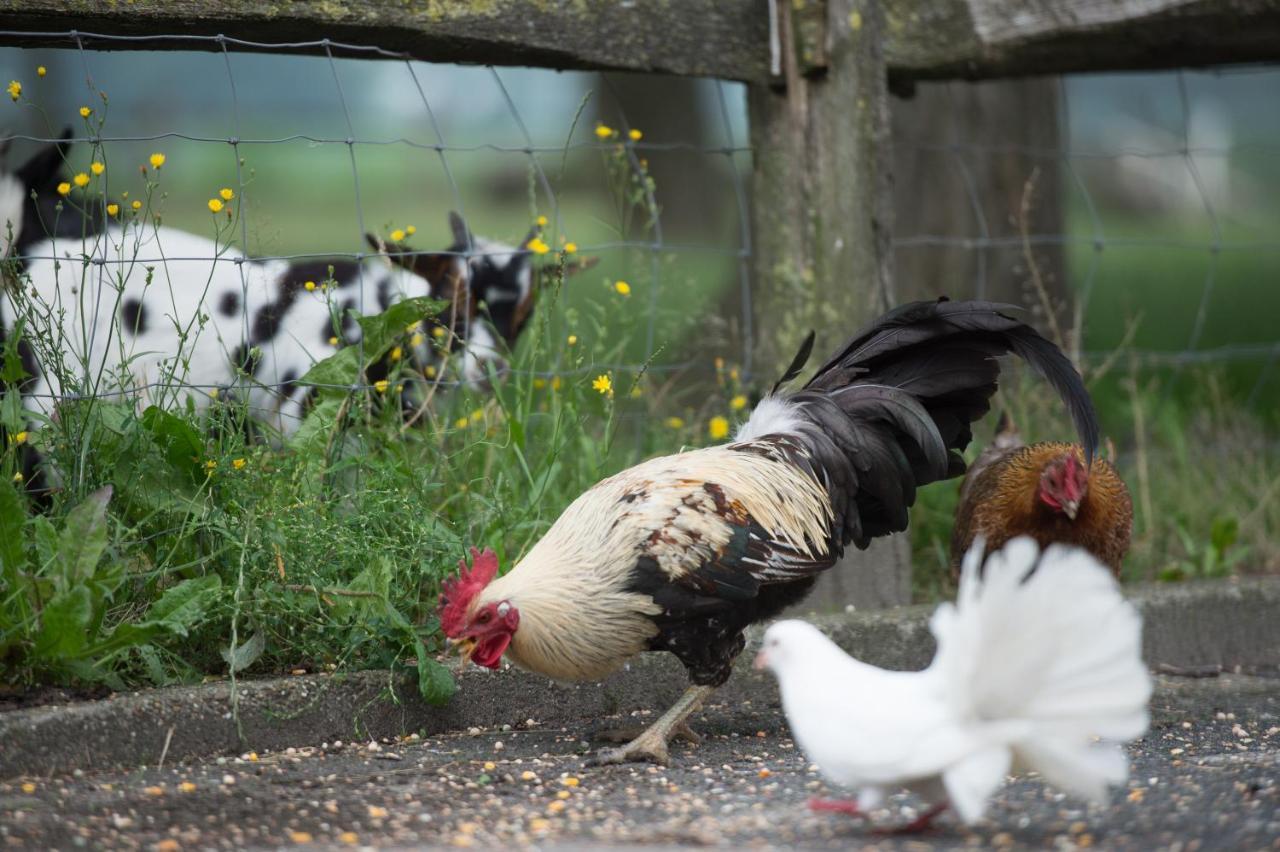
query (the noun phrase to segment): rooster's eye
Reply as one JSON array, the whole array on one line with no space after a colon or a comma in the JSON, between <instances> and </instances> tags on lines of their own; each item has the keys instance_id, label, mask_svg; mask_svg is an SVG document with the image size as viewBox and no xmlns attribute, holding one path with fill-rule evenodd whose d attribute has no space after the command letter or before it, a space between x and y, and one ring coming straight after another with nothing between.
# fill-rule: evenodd
<instances>
[{"instance_id":1,"label":"rooster's eye","mask_svg":"<svg viewBox=\"0 0 1280 852\"><path fill-rule=\"evenodd\" d=\"M479 616L478 621L481 623L487 623L490 619L491 616L489 612L486 611Z\"/></svg>"}]
</instances>

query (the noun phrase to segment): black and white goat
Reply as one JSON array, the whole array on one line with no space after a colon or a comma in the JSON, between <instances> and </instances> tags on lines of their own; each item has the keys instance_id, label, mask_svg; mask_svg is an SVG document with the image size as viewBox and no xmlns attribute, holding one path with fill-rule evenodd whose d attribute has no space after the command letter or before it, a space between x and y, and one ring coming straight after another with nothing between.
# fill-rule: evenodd
<instances>
[{"instance_id":1,"label":"black and white goat","mask_svg":"<svg viewBox=\"0 0 1280 852\"><path fill-rule=\"evenodd\" d=\"M359 341L361 331L352 312L377 313L406 298L426 296L446 301L444 312L426 321L400 353L424 380L483 384L490 363L498 367L528 322L536 297L536 272L528 245L538 232L536 227L518 247L471 236L460 215L449 214L455 243L443 252L414 253L406 246L367 238L375 253L358 259L258 260L211 239L139 219L124 223L103 215L102 201L62 202L57 190L68 144L66 135L11 173L0 173L0 228L5 228L6 275L0 305L0 342L11 333L24 307L36 306L56 337L62 369L43 364L31 345L21 347L28 378L21 387L29 408L50 415L58 398L102 392L98 377L142 400L173 403L190 394L198 406L207 405L218 389L235 388L254 418L287 437L302 419L309 391L296 383L313 364ZM370 378L385 376L387 365L374 365Z\"/></svg>"}]
</instances>

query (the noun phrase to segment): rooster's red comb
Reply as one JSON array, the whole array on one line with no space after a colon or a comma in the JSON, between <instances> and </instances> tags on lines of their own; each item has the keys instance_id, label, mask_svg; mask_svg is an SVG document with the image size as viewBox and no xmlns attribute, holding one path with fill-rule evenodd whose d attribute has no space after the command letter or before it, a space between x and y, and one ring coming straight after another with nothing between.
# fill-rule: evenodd
<instances>
[{"instance_id":1,"label":"rooster's red comb","mask_svg":"<svg viewBox=\"0 0 1280 852\"><path fill-rule=\"evenodd\" d=\"M473 547L470 551L472 566L468 569L465 559L459 561L459 576L443 582L443 589L439 599L441 628L447 637L457 638L466 627L467 612L474 597L493 580L497 573L498 563L495 552L491 549L486 549L482 552Z\"/></svg>"}]
</instances>

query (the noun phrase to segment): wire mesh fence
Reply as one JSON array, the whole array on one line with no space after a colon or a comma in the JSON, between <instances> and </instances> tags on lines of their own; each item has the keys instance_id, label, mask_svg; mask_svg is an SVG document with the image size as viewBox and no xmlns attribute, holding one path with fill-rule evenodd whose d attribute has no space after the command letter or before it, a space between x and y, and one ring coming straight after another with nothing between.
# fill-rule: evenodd
<instances>
[{"instance_id":1,"label":"wire mesh fence","mask_svg":"<svg viewBox=\"0 0 1280 852\"><path fill-rule=\"evenodd\" d=\"M736 292L700 306L721 317L731 304L732 356L749 382L754 376L750 216L745 177L751 155L744 140L741 87L715 81L703 106L717 138L711 145L684 139L649 139L619 110L599 117L614 134L598 138L578 107L557 145L536 140L507 79L513 72L486 67L468 82L486 86L506 116L500 139L453 141L432 102L432 77L439 69L377 47L329 41L264 43L219 36L182 37L207 54L184 54L189 62L223 81L225 110L196 123L222 127L226 134L191 132L152 116L145 129L101 120L113 98L98 69L110 49L146 50L149 42L174 36L128 36L68 32L3 35L64 42L74 55L86 99L102 98L103 109L80 123L70 143L79 149L140 151L149 144L200 146L232 167L236 217L222 245L244 254L229 258L140 252L93 258L98 266L232 262L237 268L246 307L240 318L245 340L251 335L246 261L296 263L343 258L358 264L355 310L370 314L364 262L375 255L364 239L388 205L362 182L362 172L386 155L435 161L434 216L452 208L469 222L472 200L456 175L458 158L483 153L522 164L528 191L501 219L544 217L562 244L548 247L553 258L568 244L580 256L635 253L613 279L644 283L626 309L643 324L642 344L627 350L628 358L569 365L562 358L528 371L544 380L599 372L660 374L707 367L712 360L674 335L661 321L665 258L701 254L716 279L708 289L723 291L728 280ZM909 209L899 212L893 248L901 260L929 251L948 251L964 266L925 290L980 298L1009 292L989 285L994 274L1033 278L1037 250L1062 252L1060 293L1069 293L1080 358L1095 363L1106 361L1121 343L1132 362L1155 367L1226 363L1255 365L1244 396L1254 407L1267 400L1280 350L1275 334L1231 334L1231 329L1211 328L1210 319L1239 289L1218 292L1234 258L1246 258L1261 275L1274 272L1274 212L1266 209L1274 174L1255 174L1251 221L1242 227L1205 180L1206 167L1217 182L1233 180L1233 158L1262 153L1268 145L1196 139L1195 104L1204 80L1275 80L1270 72L1225 72L1214 75L1167 74L1162 109L1171 115L1126 141L1108 133L1075 133L1100 98L1069 78L1056 81L1058 139L1031 145L966 137L966 127L931 128L928 136L899 136L894 145L936 163L933 174L950 172L950 183L940 189L970 211L943 222L920 222ZM1094 302L1112 259L1126 253L1192 259L1202 267L1193 311L1181 342L1172 346L1173 322L1148 335L1141 319L1131 339L1095 332ZM272 243L259 235L273 226L270 200L257 190L270 166L268 148L298 146L324 153L330 173L342 158L346 186L335 190L322 218L349 220L351 232L344 238L325 227L332 245L300 251L287 237ZM684 243L663 227L664 202L673 190L646 180L649 157L690 154L721 173L731 221L719 239ZM583 210L561 202L570 157L581 153L616 154L641 187L642 226L592 239L579 239ZM303 57L305 89L329 92L325 121L308 121L305 132L256 134L246 127L241 89L261 85L258 52ZM378 61L387 67L380 84L398 91L398 110L415 115L421 132L392 138L368 132L368 91L352 94L343 79L353 58ZM1054 169L1061 195L1039 203L1060 207L1053 231L1018 226L1018 198L991 199L990 161L1024 179ZM1182 195L1152 215L1148 229L1109 225L1117 194L1111 184L1123 184L1132 198L1150 189ZM216 393L219 384L197 385L175 379L135 381L129 389L94 388L101 395L172 390L176 385ZM57 141L57 119L45 115L46 133L13 133L9 139L44 145ZM432 247L431 254L455 254L467 262L495 253L470 242L453 249ZM110 204L114 190L107 177L88 188L98 204ZM175 189L166 203L199 210L201 197L179 198ZM1031 262L993 271L1001 252ZM171 218L179 228L197 230L197 219L180 211ZM1164 302L1190 301L1181 282L1179 292L1161 295ZM1182 171L1185 188L1171 191L1171 171ZM1102 283L1107 305L1114 305L1115 281ZM952 102L968 84L943 84ZM1187 204L1198 206L1198 222L1185 223ZM148 80L127 81L136 99ZM351 216L334 216L338 204L349 204ZM371 381L360 381L351 390L376 390ZM522 369L503 361L499 374ZM25 262L58 258L27 254ZM282 393L287 382L265 383ZM399 194L418 193L402 183ZM459 383L439 376L436 384Z\"/></svg>"},{"instance_id":2,"label":"wire mesh fence","mask_svg":"<svg viewBox=\"0 0 1280 852\"><path fill-rule=\"evenodd\" d=\"M73 149L92 151L93 167L112 166L100 179L95 171L84 186L82 198L97 209L121 210L99 226L128 229L130 204L138 205L137 193L130 202L120 182L112 183L115 162L147 162L146 149L169 146L166 176L173 175L182 159L196 159L196 167L208 169L217 157L226 157L221 172L229 165L234 173L223 190L229 200L217 212L227 212L225 228L215 214L213 229L208 218L201 222L191 211L203 211L202 190L188 184L167 192L160 183L160 167L154 165L146 179L156 179L152 188L170 209L153 210L151 198L146 199L146 209L132 220L138 230L152 233L157 239L134 243L131 251L104 252L95 246L96 233L80 246L48 253L27 251L17 258L24 268L42 262L55 265L82 256L100 271L94 276L83 276L86 289L93 277L99 290L112 284L120 290L127 276L122 270L161 266L169 288L190 286L214 274L211 269L217 265L234 267L240 290L240 343L253 340L252 288L268 282L250 280L247 270L274 263L292 267L345 260L356 263L355 297L342 304L365 316L378 311L373 305L368 263L384 245L367 246L365 236L379 230L367 224L389 207L404 207L404 196L429 196L430 216L442 221L446 210L455 211L464 223L486 218L498 220L504 229L524 214L525 225L535 221L559 241L553 246L543 240L500 242L477 238L472 228L461 228L461 238L449 248L413 251L404 243L386 248L381 259L408 263L421 256L455 256L468 265L488 259L504 262L519 254L544 262L548 278L575 265L576 258L589 258L591 263L605 256L602 270L610 272L615 294L626 288L631 313L645 326L625 359L599 360L572 364L558 354L533 369L520 369L507 357L493 359L497 378L520 373L547 381L608 371L634 375L670 373L698 366L686 356L683 360L659 357L666 334L659 331L659 302L664 285L663 276L671 258L687 255L701 257L717 272L733 276L738 286L741 357L737 359L749 372L751 353L751 308L747 264L750 252L745 189L741 161L749 152L737 139L742 133L732 122L725 89L732 85L717 83L713 91L723 140L709 147L678 140L646 140L641 130L631 127L621 112L606 133L601 122L589 127L582 120L583 102L566 119L563 144L538 144L526 123L522 108L506 83L506 73L490 66L483 69L483 85L489 89L488 97L499 102L505 118L501 136L515 136L512 142L486 140L456 143L450 139L428 93L432 84L429 79L438 69L379 48L322 40L286 43L250 42L223 36L184 38L195 47L214 53L225 90L223 115L211 120L206 115L194 123L225 128L225 135L195 132L165 122L156 115L146 116L147 132L122 127L110 116L112 100L121 87L129 87L137 100L137 86L145 88L149 81L130 76L100 71L111 55L99 51L106 48L146 49L149 40L158 40L163 36L116 36L78 32L30 33L22 36L44 42L63 40L73 51L77 74L85 83L79 99L89 104L71 137L61 141L58 118L45 112L33 85L13 99L33 108L44 131L10 134L9 140L48 146L64 140ZM337 171L332 156L319 170L328 172L323 182L332 196L323 203L323 212L285 208L284 214L328 222L334 218L334 207L345 199L351 211L349 235L343 236L326 227L331 242L316 250L251 251L265 242L260 233L273 227L273 191L264 185L263 175L271 165L257 166L268 149L303 145L303 153L340 151L345 164L345 186L331 179ZM723 162L722 170L731 184L736 220L731 228L739 243L683 243L665 238L661 212L652 182L645 179L648 158L673 152L685 152ZM246 86L261 86L260 68L237 72L238 63L251 63L260 57L247 51L268 51L276 57L320 53L320 59L295 59L305 66L306 89L329 89L331 111L325 122L313 123L314 131L256 135L251 130L263 125L260 115L246 118L242 92ZM566 164L583 152L612 157L625 173L623 182L642 191L642 197L623 201L640 209L644 220L634 227L581 227L596 211L592 209L566 210L546 164L559 160L558 182L566 182ZM382 71L383 85L394 86L405 98L398 108L413 115L416 135L391 137L369 132L367 109L357 108L343 78L351 75L351 57L376 57L387 70ZM479 153L507 161L494 170L511 173L511 161L522 164L528 191L493 216L473 216L472 199L457 176L456 158ZM191 391L208 398L226 390L227 382L199 382L172 369L168 378L133 377L126 386L111 388L104 382L88 382L89 374L103 367L83 358L82 365L86 380L79 391L56 393L52 390L28 392L28 399L53 401L68 397L156 396L177 390ZM423 190L401 181L395 186L396 204L387 204L386 181L382 180L382 195L374 198L362 180L362 171L393 150L400 165L412 160L434 160L437 173ZM179 231L207 236L213 231L212 251L205 254L167 251L162 239L171 220ZM339 386L310 382L313 387L352 391L386 391L365 372L357 380ZM298 375L276 376L276 381L255 381L257 387L280 394L289 392ZM465 313L459 328L448 331L463 344L471 335L472 314ZM428 366L432 386L454 386L467 383L462 379L451 379ZM181 54L187 63L212 71L202 54ZM223 340L222 355L230 362L236 361L235 340ZM78 182L64 200L69 206L81 192ZM295 246L308 242L285 237L276 243ZM172 317L176 330L190 321L190 317ZM94 339L80 341L82 351L94 351ZM471 300L472 276L465 276L466 299ZM175 157L171 147L182 144L188 155ZM631 264L632 255L646 258L642 267ZM385 229L404 241L403 228ZM363 103L369 96L367 88L356 95ZM195 145L203 149L197 158L189 155ZM606 256L627 258L611 265ZM211 304L192 307L212 313ZM37 245L50 250L56 243L44 242ZM363 335L352 342L362 348ZM327 352L308 352L313 359ZM214 192L212 182L203 191ZM71 64L64 55L63 69ZM176 269L187 269L186 273L171 273ZM468 83L479 83L474 74ZM20 34L6 33L6 37L15 38ZM463 167L474 173L474 165Z\"/></svg>"}]
</instances>

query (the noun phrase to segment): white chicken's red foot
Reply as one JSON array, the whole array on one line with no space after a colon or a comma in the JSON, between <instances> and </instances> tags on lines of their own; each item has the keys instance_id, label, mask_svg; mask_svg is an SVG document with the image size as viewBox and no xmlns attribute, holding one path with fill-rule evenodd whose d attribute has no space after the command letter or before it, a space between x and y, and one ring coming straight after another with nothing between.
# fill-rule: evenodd
<instances>
[{"instance_id":1,"label":"white chicken's red foot","mask_svg":"<svg viewBox=\"0 0 1280 852\"><path fill-rule=\"evenodd\" d=\"M932 806L915 819L903 825L890 827L877 827L872 829L873 834L884 836L895 836L919 834L928 832L936 829L934 819L949 807L949 802L943 802Z\"/></svg>"},{"instance_id":2,"label":"white chicken's red foot","mask_svg":"<svg viewBox=\"0 0 1280 852\"><path fill-rule=\"evenodd\" d=\"M851 817L866 818L866 814L860 809L856 801L848 800L814 797L809 799L808 804L809 810L817 812L831 812L844 814Z\"/></svg>"}]
</instances>

